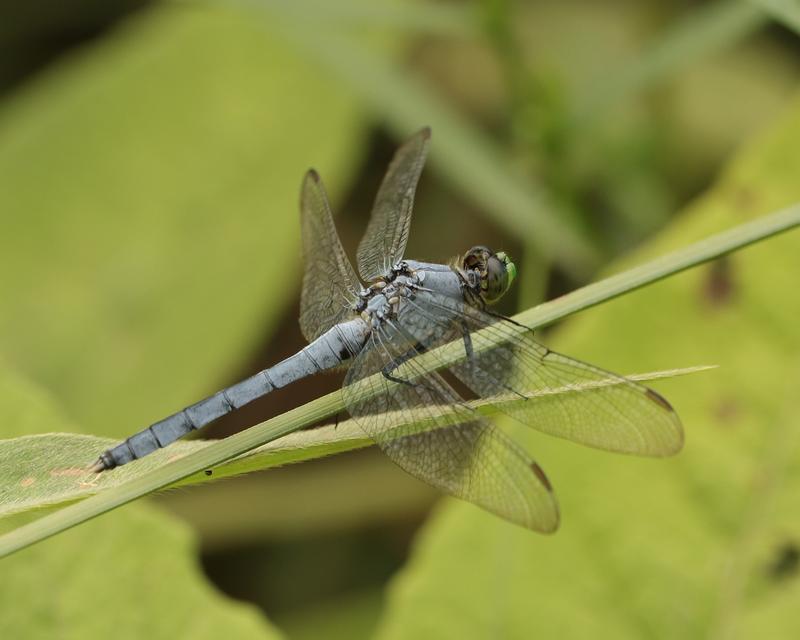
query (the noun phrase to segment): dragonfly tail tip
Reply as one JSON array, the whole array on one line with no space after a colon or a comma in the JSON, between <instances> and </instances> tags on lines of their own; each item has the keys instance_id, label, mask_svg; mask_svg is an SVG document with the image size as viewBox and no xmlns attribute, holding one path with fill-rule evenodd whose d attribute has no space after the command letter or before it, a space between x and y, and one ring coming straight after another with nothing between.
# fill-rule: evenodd
<instances>
[{"instance_id":1,"label":"dragonfly tail tip","mask_svg":"<svg viewBox=\"0 0 800 640\"><path fill-rule=\"evenodd\" d=\"M105 470L106 466L101 456L93 463L89 466L89 470L95 473L99 473Z\"/></svg>"}]
</instances>

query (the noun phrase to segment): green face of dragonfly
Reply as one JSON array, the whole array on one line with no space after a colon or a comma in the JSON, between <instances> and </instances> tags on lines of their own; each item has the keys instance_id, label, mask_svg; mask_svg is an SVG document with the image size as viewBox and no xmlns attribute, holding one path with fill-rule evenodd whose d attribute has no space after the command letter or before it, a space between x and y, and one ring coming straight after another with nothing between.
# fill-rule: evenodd
<instances>
[{"instance_id":1,"label":"green face of dragonfly","mask_svg":"<svg viewBox=\"0 0 800 640\"><path fill-rule=\"evenodd\" d=\"M480 284L481 290L480 295L486 304L495 304L507 291L517 275L516 267L509 257L503 252L495 253L486 247L477 245L468 251L463 260L463 268L477 272L480 278Z\"/></svg>"}]
</instances>

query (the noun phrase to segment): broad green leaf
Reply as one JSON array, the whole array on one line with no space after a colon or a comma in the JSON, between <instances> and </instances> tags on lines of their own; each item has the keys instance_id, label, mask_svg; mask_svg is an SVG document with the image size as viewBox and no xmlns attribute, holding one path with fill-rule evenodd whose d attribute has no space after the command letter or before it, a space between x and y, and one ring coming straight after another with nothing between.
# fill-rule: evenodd
<instances>
[{"instance_id":1,"label":"broad green leaf","mask_svg":"<svg viewBox=\"0 0 800 640\"><path fill-rule=\"evenodd\" d=\"M199 440L176 443L137 462L120 468L111 473L96 474L87 468L86 461L94 460L102 451L116 444L116 440L69 433L47 433L0 441L0 516L70 501L110 489L147 474L171 461L213 445L215 440ZM313 430L293 433L230 462L190 476L172 486L201 483L365 447L371 444L361 430L350 420L335 427L331 425Z\"/></svg>"},{"instance_id":2,"label":"broad green leaf","mask_svg":"<svg viewBox=\"0 0 800 640\"><path fill-rule=\"evenodd\" d=\"M47 546L42 546L4 561L0 597L3 613L0 619L0 637L30 640L58 638L66 640L108 637L119 639L164 639L187 638L212 640L217 638L268 639L281 637L254 606L232 601L210 586L195 558L197 544L189 529L148 505L136 505L113 520L95 521Z\"/></svg>"},{"instance_id":3,"label":"broad green leaf","mask_svg":"<svg viewBox=\"0 0 800 640\"><path fill-rule=\"evenodd\" d=\"M238 373L243 359L270 330L296 292L300 275L298 204L300 181L310 163L318 167L334 197L341 192L354 167L364 126L354 99L323 72L303 60L265 24L254 24L252 17L207 7L161 6L126 22L103 41L88 47L51 70L2 107L0 119L0 352L28 375L55 392L73 417L95 433L122 436L216 389Z\"/></svg>"},{"instance_id":4,"label":"broad green leaf","mask_svg":"<svg viewBox=\"0 0 800 640\"><path fill-rule=\"evenodd\" d=\"M708 375L658 385L681 415L687 434L684 452L669 460L644 460L595 452L515 430L549 474L561 502L562 528L553 538L534 536L464 504L449 501L421 534L411 562L394 582L378 638L676 637L796 637L800 632L797 604L800 588L794 558L800 538L800 436L796 398L800 364L800 300L795 282L800 263L797 231L617 299L570 322L550 343L559 350L611 369L663 367L686 362L715 362L721 367ZM632 264L800 199L800 103L796 103L784 119L742 151L715 188L688 209L658 241L629 259Z\"/></svg>"}]
</instances>

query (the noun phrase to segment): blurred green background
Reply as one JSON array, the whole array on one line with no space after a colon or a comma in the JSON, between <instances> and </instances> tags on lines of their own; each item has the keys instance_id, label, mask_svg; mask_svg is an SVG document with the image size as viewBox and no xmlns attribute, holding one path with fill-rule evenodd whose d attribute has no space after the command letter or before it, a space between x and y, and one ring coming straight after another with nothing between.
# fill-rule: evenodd
<instances>
[{"instance_id":1,"label":"blurred green background","mask_svg":"<svg viewBox=\"0 0 800 640\"><path fill-rule=\"evenodd\" d=\"M64 430L119 438L295 352L303 343L297 323L300 278L298 195L303 172L314 165L329 188L343 244L353 256L380 179L398 142L425 124L433 128L431 155L420 186L407 256L441 262L477 243L508 250L521 268L519 283L501 310L510 314L645 259L800 200L800 6L782 1L435 2L299 1L197 2L39 0L0 7L0 438ZM443 499L371 449L169 493L126 507L2 561L0 638L151 637L306 638L753 637L791 638L800 635L800 460L796 392L800 371L797 233L781 237L582 314L539 337L556 348L623 374L714 363L719 370L658 384L685 420L687 449L673 460L640 460L598 452L519 431L554 483L562 506L563 529L550 539L521 530L466 505ZM340 374L298 382L208 428L207 437L224 437L337 388Z\"/></svg>"}]
</instances>

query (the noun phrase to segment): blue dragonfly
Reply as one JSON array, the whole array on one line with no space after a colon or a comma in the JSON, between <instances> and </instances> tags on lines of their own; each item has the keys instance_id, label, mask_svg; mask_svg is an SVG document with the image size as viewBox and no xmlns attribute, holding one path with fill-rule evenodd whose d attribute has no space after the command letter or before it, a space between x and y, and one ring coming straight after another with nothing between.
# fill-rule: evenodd
<instances>
[{"instance_id":1,"label":"blue dragonfly","mask_svg":"<svg viewBox=\"0 0 800 640\"><path fill-rule=\"evenodd\" d=\"M142 457L252 401L304 377L342 366L348 367L343 389L344 404L351 416L393 461L412 475L449 494L468 501L514 523L542 532L555 531L560 516L551 483L527 451L499 428L465 396L472 394L522 423L546 433L602 449L646 455L669 455L682 447L682 427L676 412L661 395L641 384L555 352L537 342L529 329L489 309L507 292L517 274L509 255L478 245L445 265L405 259L415 193L429 145L430 130L425 128L408 140L396 153L378 191L367 229L357 251L358 276L342 247L323 185L316 171L307 172L301 189L301 223L305 265L299 322L308 345L285 360L157 422L103 453L92 467L100 473Z\"/></svg>"}]
</instances>

